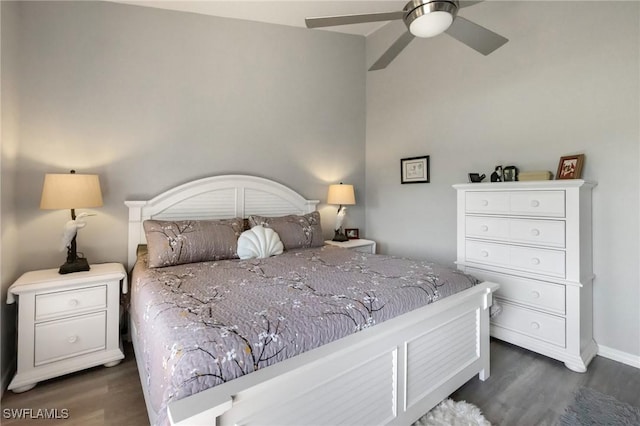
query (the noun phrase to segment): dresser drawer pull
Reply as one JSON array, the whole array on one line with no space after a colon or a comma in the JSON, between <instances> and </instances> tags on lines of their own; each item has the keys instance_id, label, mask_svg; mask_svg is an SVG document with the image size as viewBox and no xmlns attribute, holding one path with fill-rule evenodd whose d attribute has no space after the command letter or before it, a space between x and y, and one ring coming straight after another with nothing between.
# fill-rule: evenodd
<instances>
[{"instance_id":1,"label":"dresser drawer pull","mask_svg":"<svg viewBox=\"0 0 640 426\"><path fill-rule=\"evenodd\" d=\"M539 207L540 203L538 200L532 200L530 204L533 208Z\"/></svg>"},{"instance_id":2,"label":"dresser drawer pull","mask_svg":"<svg viewBox=\"0 0 640 426\"><path fill-rule=\"evenodd\" d=\"M531 235L534 236L538 236L540 235L540 231L539 230L534 228L534 229L531 230Z\"/></svg>"},{"instance_id":3,"label":"dresser drawer pull","mask_svg":"<svg viewBox=\"0 0 640 426\"><path fill-rule=\"evenodd\" d=\"M483 225L482 224L481 229L483 232L487 232L489 229L490 228L486 225Z\"/></svg>"},{"instance_id":4,"label":"dresser drawer pull","mask_svg":"<svg viewBox=\"0 0 640 426\"><path fill-rule=\"evenodd\" d=\"M535 291L535 290L531 292L531 295L533 299L539 299L541 295L539 291Z\"/></svg>"},{"instance_id":5,"label":"dresser drawer pull","mask_svg":"<svg viewBox=\"0 0 640 426\"><path fill-rule=\"evenodd\" d=\"M487 257L489 256L489 252L485 250L482 250L480 253L482 257Z\"/></svg>"},{"instance_id":6,"label":"dresser drawer pull","mask_svg":"<svg viewBox=\"0 0 640 426\"><path fill-rule=\"evenodd\" d=\"M68 343L74 343L78 341L78 336L76 335L72 335L67 338Z\"/></svg>"},{"instance_id":7,"label":"dresser drawer pull","mask_svg":"<svg viewBox=\"0 0 640 426\"><path fill-rule=\"evenodd\" d=\"M68 305L71 307L75 307L79 305L79 301L76 299L71 299L68 301Z\"/></svg>"},{"instance_id":8,"label":"dresser drawer pull","mask_svg":"<svg viewBox=\"0 0 640 426\"><path fill-rule=\"evenodd\" d=\"M540 260L541 259L536 258L532 258L531 260L531 264L534 265L539 265L541 263Z\"/></svg>"},{"instance_id":9,"label":"dresser drawer pull","mask_svg":"<svg viewBox=\"0 0 640 426\"><path fill-rule=\"evenodd\" d=\"M540 328L540 323L535 321L531 322L531 328L535 330L541 329Z\"/></svg>"},{"instance_id":10,"label":"dresser drawer pull","mask_svg":"<svg viewBox=\"0 0 640 426\"><path fill-rule=\"evenodd\" d=\"M489 205L489 204L488 200L482 200L481 203L481 205L485 207Z\"/></svg>"}]
</instances>

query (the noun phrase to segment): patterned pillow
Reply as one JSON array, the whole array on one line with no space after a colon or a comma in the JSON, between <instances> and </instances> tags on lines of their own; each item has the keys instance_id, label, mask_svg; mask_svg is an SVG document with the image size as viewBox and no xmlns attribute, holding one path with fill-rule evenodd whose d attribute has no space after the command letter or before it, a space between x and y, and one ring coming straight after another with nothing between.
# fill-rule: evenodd
<instances>
[{"instance_id":1,"label":"patterned pillow","mask_svg":"<svg viewBox=\"0 0 640 426\"><path fill-rule=\"evenodd\" d=\"M147 241L149 267L153 268L205 261L237 258L237 240L243 229L243 218L211 220L191 220L173 221L145 220L143 224Z\"/></svg>"},{"instance_id":2,"label":"patterned pillow","mask_svg":"<svg viewBox=\"0 0 640 426\"><path fill-rule=\"evenodd\" d=\"M283 216L279 217L249 216L249 223L252 228L256 226L261 225L267 228L272 228L279 236L286 250L298 248L319 247L323 245L324 241L320 220L320 215L317 211L302 216L294 215Z\"/></svg>"}]
</instances>

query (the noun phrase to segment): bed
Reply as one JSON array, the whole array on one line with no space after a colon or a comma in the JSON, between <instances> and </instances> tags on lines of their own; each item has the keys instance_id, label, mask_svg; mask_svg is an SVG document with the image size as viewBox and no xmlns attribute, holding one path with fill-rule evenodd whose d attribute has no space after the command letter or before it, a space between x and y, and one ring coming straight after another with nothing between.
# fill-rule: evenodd
<instances>
[{"instance_id":1,"label":"bed","mask_svg":"<svg viewBox=\"0 0 640 426\"><path fill-rule=\"evenodd\" d=\"M205 425L266 424L290 425L311 424L410 424L476 374L484 381L489 375L489 311L497 284L482 282L456 292L434 284L417 290L415 283L424 280L424 270L434 277L446 274L427 262L364 254L326 245L287 251L270 259L218 260L154 268L146 267L153 257L139 248L147 242L143 222L202 220L313 214L319 201L308 200L287 187L267 179L242 175L226 175L201 179L178 186L148 201L126 201L129 211L128 266L133 270L130 331L151 424ZM237 306L239 299L251 300L250 310L264 327L259 336L249 337L238 331L247 320L215 320L216 338L208 338L211 344L219 345L221 335L230 335L247 344L215 358L204 344L175 341L173 345L159 343L159 330L167 312L173 312L164 328L177 329L191 323L188 333L202 343L201 330L212 324L193 328L193 323L182 319L207 308L200 300L216 298L225 313L224 301ZM301 343L292 337L302 333L297 327L308 327L323 335L319 324L327 322L325 317L338 317L353 330L341 334L329 343ZM407 294L410 301L423 297L438 302L407 307L399 316L381 317L383 311L392 309L394 296L383 287L386 282ZM202 269L234 282L235 287L227 288L222 284L210 285L208 290L188 290ZM168 374L150 373L152 359L164 363L164 372L188 368L193 377L175 385ZM279 300L287 300L275 313L253 307L271 293ZM271 349L260 361L273 360L247 369L252 344L254 352L269 342ZM293 320L297 302L321 309L302 319ZM300 271L323 270L330 276L324 285L311 276L299 280ZM364 276L381 287L361 289L345 280ZM186 363L186 353L202 356ZM150 302L149 294L160 294L160 301ZM258 289L247 287L253 279ZM207 364L196 360L216 359ZM212 376L215 386L206 383ZM240 371L233 378L230 370ZM301 346L299 354L291 348Z\"/></svg>"}]
</instances>

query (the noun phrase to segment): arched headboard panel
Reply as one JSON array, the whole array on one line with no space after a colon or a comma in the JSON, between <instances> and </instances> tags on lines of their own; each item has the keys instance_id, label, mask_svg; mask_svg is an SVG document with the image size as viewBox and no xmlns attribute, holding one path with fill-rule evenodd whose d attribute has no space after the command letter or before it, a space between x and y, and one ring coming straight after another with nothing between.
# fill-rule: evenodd
<instances>
[{"instance_id":1,"label":"arched headboard panel","mask_svg":"<svg viewBox=\"0 0 640 426\"><path fill-rule=\"evenodd\" d=\"M319 200L308 200L288 187L268 179L245 175L223 175L200 179L186 183L166 191L148 201L125 201L125 205L129 208L128 251L128 269L132 268L136 258L137 245L146 243L142 221L149 219L171 220L190 219L217 219L239 217L245 218L251 215L276 216L291 214L303 214L315 211Z\"/></svg>"}]
</instances>

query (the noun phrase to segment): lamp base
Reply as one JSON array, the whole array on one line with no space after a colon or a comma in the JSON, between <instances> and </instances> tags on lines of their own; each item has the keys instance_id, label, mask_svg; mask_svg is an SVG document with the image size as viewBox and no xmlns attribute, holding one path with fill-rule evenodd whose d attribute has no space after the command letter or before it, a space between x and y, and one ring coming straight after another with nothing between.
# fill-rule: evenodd
<instances>
[{"instance_id":1,"label":"lamp base","mask_svg":"<svg viewBox=\"0 0 640 426\"><path fill-rule=\"evenodd\" d=\"M59 274L64 274L85 271L89 271L90 267L86 258L76 258L76 260L72 262L67 262L59 267Z\"/></svg>"},{"instance_id":2,"label":"lamp base","mask_svg":"<svg viewBox=\"0 0 640 426\"><path fill-rule=\"evenodd\" d=\"M335 232L334 236L332 240L333 241L341 242L348 241L348 239L344 233L343 233L338 229L339 230L335 230Z\"/></svg>"}]
</instances>

